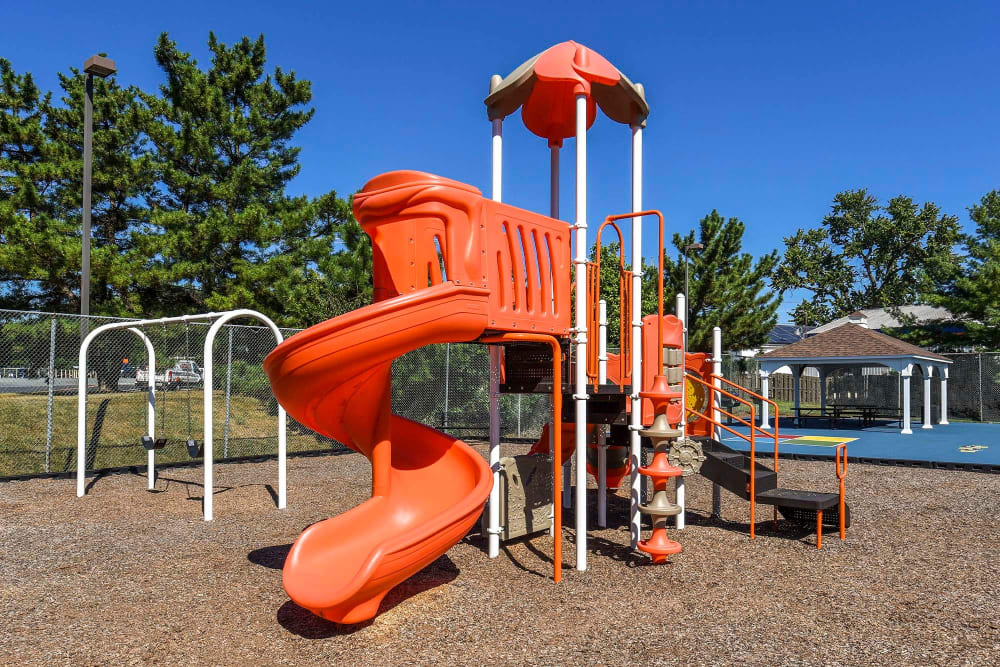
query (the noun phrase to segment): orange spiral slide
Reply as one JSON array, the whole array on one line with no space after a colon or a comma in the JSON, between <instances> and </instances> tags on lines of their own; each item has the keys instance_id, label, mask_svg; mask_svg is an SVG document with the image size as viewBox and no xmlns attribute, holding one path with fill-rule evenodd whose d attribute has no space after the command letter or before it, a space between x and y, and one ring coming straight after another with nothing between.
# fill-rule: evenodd
<instances>
[{"instance_id":1,"label":"orange spiral slide","mask_svg":"<svg viewBox=\"0 0 1000 667\"><path fill-rule=\"evenodd\" d=\"M283 584L292 601L329 620L354 624L374 617L386 592L439 557L466 534L478 517L493 483L488 463L463 441L390 413L390 371L392 359L428 344L473 341L488 331L507 331L525 327L563 333L568 326L568 232L565 223L486 200L471 186L421 172L406 171L386 173L370 181L354 200L355 215L373 241L375 303L318 325L287 339L268 356L264 365L277 400L301 423L364 454L372 463L372 498L346 513L310 526L295 541L284 565ZM542 280L564 274L565 280Z\"/></svg>"}]
</instances>

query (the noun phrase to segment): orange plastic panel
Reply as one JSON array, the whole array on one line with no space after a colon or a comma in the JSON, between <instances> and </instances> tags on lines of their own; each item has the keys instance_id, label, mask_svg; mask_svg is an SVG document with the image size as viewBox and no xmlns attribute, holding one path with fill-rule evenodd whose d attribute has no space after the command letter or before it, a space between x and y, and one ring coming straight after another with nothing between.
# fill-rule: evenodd
<instances>
[{"instance_id":1,"label":"orange plastic panel","mask_svg":"<svg viewBox=\"0 0 1000 667\"><path fill-rule=\"evenodd\" d=\"M642 336L642 390L646 391L652 388L654 377L659 373L662 366L662 351L657 351L657 315L648 315L641 320L643 325ZM680 320L674 315L665 315L663 319L663 347L683 348L683 326ZM653 422L653 403L648 399L642 399L642 423L648 426ZM671 423L676 423L676 419L671 419Z\"/></svg>"},{"instance_id":2,"label":"orange plastic panel","mask_svg":"<svg viewBox=\"0 0 1000 667\"><path fill-rule=\"evenodd\" d=\"M570 229L566 222L483 198L475 187L419 171L397 171L372 179L354 199L355 215L373 242L375 297L379 300L446 282L489 288L489 330L520 331L564 335L570 326Z\"/></svg>"},{"instance_id":3,"label":"orange plastic panel","mask_svg":"<svg viewBox=\"0 0 1000 667\"><path fill-rule=\"evenodd\" d=\"M530 331L560 335L567 334L570 323L570 231L567 223L519 208L484 200L481 224L486 236L486 270L490 292L489 330Z\"/></svg>"}]
</instances>

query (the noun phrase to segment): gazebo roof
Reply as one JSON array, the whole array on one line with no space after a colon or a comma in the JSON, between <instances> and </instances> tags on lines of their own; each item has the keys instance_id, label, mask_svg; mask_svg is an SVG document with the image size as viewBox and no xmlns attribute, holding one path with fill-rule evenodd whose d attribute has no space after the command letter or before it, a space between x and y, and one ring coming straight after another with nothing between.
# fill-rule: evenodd
<instances>
[{"instance_id":1,"label":"gazebo roof","mask_svg":"<svg viewBox=\"0 0 1000 667\"><path fill-rule=\"evenodd\" d=\"M939 363L953 363L947 357L856 324L849 323L760 355L761 361L804 362L814 364L828 364L832 363L849 364L863 364L867 361L876 365L884 358L898 359L906 357Z\"/></svg>"}]
</instances>

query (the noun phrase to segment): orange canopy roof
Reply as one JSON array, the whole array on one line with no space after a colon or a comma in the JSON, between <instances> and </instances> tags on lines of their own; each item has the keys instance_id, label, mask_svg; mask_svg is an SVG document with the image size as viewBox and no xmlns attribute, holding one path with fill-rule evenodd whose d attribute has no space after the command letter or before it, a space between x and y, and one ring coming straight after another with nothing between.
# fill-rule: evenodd
<instances>
[{"instance_id":1,"label":"orange canopy roof","mask_svg":"<svg viewBox=\"0 0 1000 667\"><path fill-rule=\"evenodd\" d=\"M624 124L644 126L649 110L641 85L634 84L597 52L573 41L567 41L551 47L522 64L493 88L485 101L490 120L501 119L522 108L522 117L529 130L553 143L560 143L565 138L575 136L575 96L582 93L588 96L588 128L594 123L598 106L611 119Z\"/></svg>"}]
</instances>

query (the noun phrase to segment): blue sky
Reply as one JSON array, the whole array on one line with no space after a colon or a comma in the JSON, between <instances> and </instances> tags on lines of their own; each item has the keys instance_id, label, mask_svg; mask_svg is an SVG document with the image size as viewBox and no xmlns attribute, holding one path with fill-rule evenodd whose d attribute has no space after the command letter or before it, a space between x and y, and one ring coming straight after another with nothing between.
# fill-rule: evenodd
<instances>
[{"instance_id":1,"label":"blue sky","mask_svg":"<svg viewBox=\"0 0 1000 667\"><path fill-rule=\"evenodd\" d=\"M405 168L424 169L471 183L489 193L490 129L482 103L491 73L505 74L532 55L557 42L572 38L600 52L635 81L644 82L652 111L646 135L645 205L663 210L672 229L688 230L712 208L747 222L746 250L757 255L782 247L782 237L819 223L837 191L865 186L883 200L901 193L936 203L968 224L966 208L999 184L1000 88L995 84L1000 42L996 37L1000 6L996 3L789 3L767 2L727 3L432 3L176 2L157 6L105 0L101 15L84 16L81 3L56 0L43 3L5 3L0 9L0 55L11 60L18 71L31 71L43 88L56 88L56 74L102 50L118 62L121 82L152 89L162 81L151 52L156 37L163 30L207 66L206 36L211 29L226 43L264 32L271 66L280 65L313 82L315 118L300 134L302 172L291 187L295 193L319 194L333 188L345 196L382 171ZM590 220L629 208L629 138L628 129L601 117L590 132ZM514 117L505 127L505 202L547 213L548 159L545 146ZM567 219L573 212L572 176L564 169L562 212ZM784 314L798 300L790 294L781 310ZM572 143L568 141L564 164L572 164ZM656 236L651 232L643 239L649 249Z\"/></svg>"}]
</instances>

